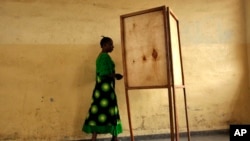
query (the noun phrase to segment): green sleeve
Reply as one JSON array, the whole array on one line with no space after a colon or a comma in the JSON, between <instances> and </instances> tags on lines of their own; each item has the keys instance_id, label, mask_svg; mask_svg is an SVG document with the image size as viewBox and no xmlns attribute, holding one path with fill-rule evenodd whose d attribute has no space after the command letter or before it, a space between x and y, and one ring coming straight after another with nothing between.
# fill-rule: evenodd
<instances>
[{"instance_id":1,"label":"green sleeve","mask_svg":"<svg viewBox=\"0 0 250 141\"><path fill-rule=\"evenodd\" d=\"M97 59L96 64L96 68L97 74L99 74L101 76L109 75L113 73L114 73L114 64L110 56L106 53L101 53Z\"/></svg>"}]
</instances>

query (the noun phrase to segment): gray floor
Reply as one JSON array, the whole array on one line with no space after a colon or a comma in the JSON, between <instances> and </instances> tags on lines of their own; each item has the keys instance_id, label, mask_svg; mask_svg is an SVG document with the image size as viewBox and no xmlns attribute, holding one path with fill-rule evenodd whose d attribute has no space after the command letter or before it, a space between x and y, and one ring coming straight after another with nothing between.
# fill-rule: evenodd
<instances>
[{"instance_id":1,"label":"gray floor","mask_svg":"<svg viewBox=\"0 0 250 141\"><path fill-rule=\"evenodd\" d=\"M229 131L225 130L221 130L217 131L197 132L192 132L190 136L190 141L229 141L230 136L229 135ZM144 138L142 139L138 138L134 140L136 141L171 141L169 134L168 136L157 136L150 139ZM189 141L187 137L187 134L181 134L179 140L180 141Z\"/></svg>"},{"instance_id":2,"label":"gray floor","mask_svg":"<svg viewBox=\"0 0 250 141\"><path fill-rule=\"evenodd\" d=\"M229 136L224 134L224 135L222 134L220 135L201 135L191 136L190 141L229 141ZM169 138L165 138L163 139L145 139L139 140L141 139L134 140L137 141L171 141L171 139ZM181 141L188 141L188 138L182 137L178 140Z\"/></svg>"},{"instance_id":3,"label":"gray floor","mask_svg":"<svg viewBox=\"0 0 250 141\"><path fill-rule=\"evenodd\" d=\"M195 133L191 134L190 139L190 141L229 141L229 139L230 137L228 132L226 131L216 131L214 132L209 132ZM135 136L134 139L136 141L171 141L169 135L155 135L151 136ZM179 139L179 141L189 141L187 137L185 135L181 135ZM131 141L129 137L122 137L118 139L121 141ZM106 139L108 138L104 139L97 139L97 141L110 141L110 139Z\"/></svg>"}]
</instances>

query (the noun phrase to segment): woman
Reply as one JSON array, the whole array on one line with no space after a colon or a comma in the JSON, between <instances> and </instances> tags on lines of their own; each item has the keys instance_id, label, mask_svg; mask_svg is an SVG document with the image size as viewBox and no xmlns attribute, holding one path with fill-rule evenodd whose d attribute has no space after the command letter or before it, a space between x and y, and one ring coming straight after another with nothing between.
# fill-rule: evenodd
<instances>
[{"instance_id":1,"label":"woman","mask_svg":"<svg viewBox=\"0 0 250 141\"><path fill-rule=\"evenodd\" d=\"M95 87L93 91L92 99L92 103L88 114L83 126L83 131L87 133L92 133L92 141L96 141L97 134L103 134L108 133L112 134L112 141L118 141L117 137L122 131L122 127L120 119L117 101L115 90L115 79L118 80L122 79L123 75L115 73L115 65L108 53L112 52L114 47L112 39L108 37L103 37L100 42L102 50L98 56L96 62L96 83Z\"/></svg>"}]
</instances>

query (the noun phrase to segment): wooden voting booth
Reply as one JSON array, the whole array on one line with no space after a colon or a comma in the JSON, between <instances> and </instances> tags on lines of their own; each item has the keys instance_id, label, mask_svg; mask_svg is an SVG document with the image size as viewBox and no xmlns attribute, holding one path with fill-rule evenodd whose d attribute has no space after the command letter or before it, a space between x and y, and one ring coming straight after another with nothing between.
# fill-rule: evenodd
<instances>
[{"instance_id":1,"label":"wooden voting booth","mask_svg":"<svg viewBox=\"0 0 250 141\"><path fill-rule=\"evenodd\" d=\"M145 10L123 15L120 16L121 28L122 53L123 55L124 77L128 115L129 124L131 139L131 141L134 141L133 129L132 127L129 98L128 90L145 89L166 88L166 94L168 92L170 129L171 141L179 141L179 136L178 119L176 99L176 90L181 88L184 98L185 118L186 120L188 140L190 140L190 134L189 130L185 87L182 61L179 28L178 20L169 7L163 6Z\"/></svg>"}]
</instances>

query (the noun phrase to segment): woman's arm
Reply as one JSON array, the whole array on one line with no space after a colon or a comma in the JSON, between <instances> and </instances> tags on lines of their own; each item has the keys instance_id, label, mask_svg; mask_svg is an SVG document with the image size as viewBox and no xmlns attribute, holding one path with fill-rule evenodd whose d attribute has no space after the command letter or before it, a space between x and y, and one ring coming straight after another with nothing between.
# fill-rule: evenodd
<instances>
[{"instance_id":1,"label":"woman's arm","mask_svg":"<svg viewBox=\"0 0 250 141\"><path fill-rule=\"evenodd\" d=\"M108 75L106 77L109 77L109 78L114 78L116 79L119 80L123 78L123 75L120 74L119 73L113 73L113 74ZM105 77L105 76L104 77Z\"/></svg>"}]
</instances>

